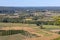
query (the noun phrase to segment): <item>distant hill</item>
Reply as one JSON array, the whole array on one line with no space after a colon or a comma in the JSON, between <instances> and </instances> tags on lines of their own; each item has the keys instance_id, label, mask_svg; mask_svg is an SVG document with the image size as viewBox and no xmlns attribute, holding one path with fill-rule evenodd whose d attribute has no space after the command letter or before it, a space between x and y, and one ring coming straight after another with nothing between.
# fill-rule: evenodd
<instances>
[{"instance_id":1,"label":"distant hill","mask_svg":"<svg viewBox=\"0 0 60 40\"><path fill-rule=\"evenodd\" d=\"M23 12L28 12L29 13L39 11L46 11L46 10L50 11L54 11L59 12L60 11L60 7L0 7L0 13L5 13L12 14L18 12L16 13Z\"/></svg>"}]
</instances>

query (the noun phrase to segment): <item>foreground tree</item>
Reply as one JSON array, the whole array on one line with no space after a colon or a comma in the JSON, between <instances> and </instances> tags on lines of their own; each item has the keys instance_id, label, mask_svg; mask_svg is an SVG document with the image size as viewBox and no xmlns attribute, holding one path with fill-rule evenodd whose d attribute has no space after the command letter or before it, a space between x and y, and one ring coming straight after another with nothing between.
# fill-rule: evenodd
<instances>
[{"instance_id":1,"label":"foreground tree","mask_svg":"<svg viewBox=\"0 0 60 40\"><path fill-rule=\"evenodd\" d=\"M42 22L38 21L37 20L36 25L40 27L39 28L43 29L43 25Z\"/></svg>"}]
</instances>

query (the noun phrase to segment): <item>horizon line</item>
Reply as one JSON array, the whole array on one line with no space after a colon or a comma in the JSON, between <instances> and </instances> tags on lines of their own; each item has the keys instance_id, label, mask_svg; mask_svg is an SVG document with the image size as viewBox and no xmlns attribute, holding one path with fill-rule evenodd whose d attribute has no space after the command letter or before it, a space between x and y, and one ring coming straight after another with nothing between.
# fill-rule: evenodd
<instances>
[{"instance_id":1,"label":"horizon line","mask_svg":"<svg viewBox=\"0 0 60 40\"><path fill-rule=\"evenodd\" d=\"M60 6L0 6L1 7L60 7Z\"/></svg>"}]
</instances>

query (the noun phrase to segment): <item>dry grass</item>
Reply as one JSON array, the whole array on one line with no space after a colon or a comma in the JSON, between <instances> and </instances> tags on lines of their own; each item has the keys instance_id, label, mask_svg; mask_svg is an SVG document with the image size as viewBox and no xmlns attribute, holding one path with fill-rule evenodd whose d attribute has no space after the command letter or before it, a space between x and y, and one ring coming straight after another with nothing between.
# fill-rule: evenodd
<instances>
[{"instance_id":1,"label":"dry grass","mask_svg":"<svg viewBox=\"0 0 60 40\"><path fill-rule=\"evenodd\" d=\"M27 24L15 23L0 23L0 30L23 30L29 32L29 33L37 35L39 37L29 38L20 34L11 35L7 36L0 36L0 40L51 40L56 38L59 37L59 34L54 33L46 31L41 29L37 26L34 24Z\"/></svg>"}]
</instances>

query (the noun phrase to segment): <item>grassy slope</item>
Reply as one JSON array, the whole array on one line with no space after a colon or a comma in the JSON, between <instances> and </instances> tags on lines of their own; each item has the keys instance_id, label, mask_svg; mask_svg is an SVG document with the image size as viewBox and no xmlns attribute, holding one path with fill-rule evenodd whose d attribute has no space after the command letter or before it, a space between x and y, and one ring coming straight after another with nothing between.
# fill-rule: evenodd
<instances>
[{"instance_id":1,"label":"grassy slope","mask_svg":"<svg viewBox=\"0 0 60 40\"><path fill-rule=\"evenodd\" d=\"M17 27L15 26L26 27L40 27L35 25L36 24L27 24L15 23L0 23L0 27L10 27L14 26ZM55 29L60 28L60 26L52 25L43 25L44 28L49 29L49 28L53 29L57 28Z\"/></svg>"},{"instance_id":2,"label":"grassy slope","mask_svg":"<svg viewBox=\"0 0 60 40\"><path fill-rule=\"evenodd\" d=\"M34 25L36 24L27 24L15 23L0 23L0 28L3 27L18 27L16 26L23 27L29 27L36 30L35 32L39 34L45 36L43 37L48 37L56 34L50 33L40 29L39 26ZM15 34L17 35L7 36L0 36L0 40L11 40L9 39L14 40L20 40L21 36L22 38L22 39L26 37L19 35L21 34ZM47 29L48 28L60 28L59 26L46 25L42 26ZM28 29L28 31L29 31L29 30Z\"/></svg>"},{"instance_id":3,"label":"grassy slope","mask_svg":"<svg viewBox=\"0 0 60 40\"><path fill-rule=\"evenodd\" d=\"M0 40L21 40L25 39L25 36L24 36L20 34L17 34L15 35L4 36L0 36Z\"/></svg>"},{"instance_id":4,"label":"grassy slope","mask_svg":"<svg viewBox=\"0 0 60 40\"><path fill-rule=\"evenodd\" d=\"M44 28L49 29L60 29L60 26L54 25L43 25Z\"/></svg>"}]
</instances>

